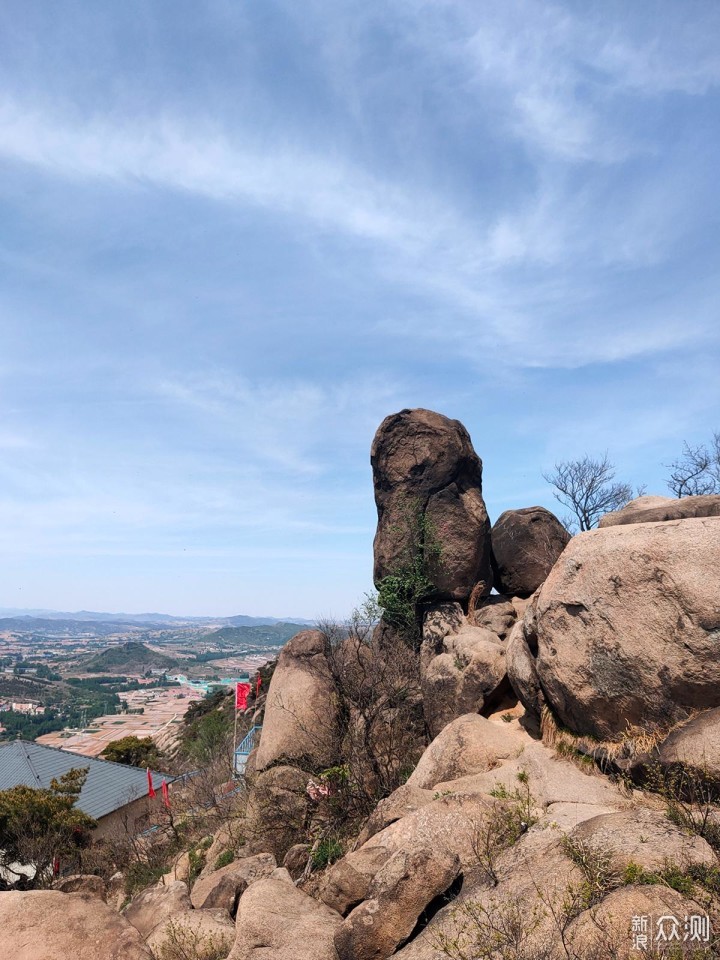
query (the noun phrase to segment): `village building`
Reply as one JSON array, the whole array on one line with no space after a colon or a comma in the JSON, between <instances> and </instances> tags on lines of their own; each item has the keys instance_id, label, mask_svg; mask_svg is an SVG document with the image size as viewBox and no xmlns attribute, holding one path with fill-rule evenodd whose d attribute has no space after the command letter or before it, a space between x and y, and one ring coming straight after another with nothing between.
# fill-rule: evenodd
<instances>
[{"instance_id":1,"label":"village building","mask_svg":"<svg viewBox=\"0 0 720 960\"><path fill-rule=\"evenodd\" d=\"M172 778L156 772L149 774L146 769L80 755L34 742L16 740L0 744L0 791L22 785L35 788L50 789L52 780L57 780L72 769L88 768L87 778L77 801L77 807L98 822L98 828L92 832L94 841L110 835L118 828L136 835L147 827L151 803L160 803L162 780L169 782ZM148 798L150 778L157 795L156 801Z\"/></svg>"}]
</instances>

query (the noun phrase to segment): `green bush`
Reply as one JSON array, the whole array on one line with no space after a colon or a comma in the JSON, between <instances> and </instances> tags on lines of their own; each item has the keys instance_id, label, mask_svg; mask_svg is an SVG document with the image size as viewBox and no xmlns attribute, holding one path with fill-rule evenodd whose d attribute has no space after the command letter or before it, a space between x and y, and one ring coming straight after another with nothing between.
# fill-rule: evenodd
<instances>
[{"instance_id":1,"label":"green bush","mask_svg":"<svg viewBox=\"0 0 720 960\"><path fill-rule=\"evenodd\" d=\"M227 866L234 861L235 857L234 851L230 850L226 850L218 856L215 862L215 869L218 870Z\"/></svg>"},{"instance_id":2,"label":"green bush","mask_svg":"<svg viewBox=\"0 0 720 960\"><path fill-rule=\"evenodd\" d=\"M344 853L343 845L337 838L332 837L321 839L312 852L311 856L313 868L318 870L323 869L340 859Z\"/></svg>"},{"instance_id":3,"label":"green bush","mask_svg":"<svg viewBox=\"0 0 720 960\"><path fill-rule=\"evenodd\" d=\"M406 541L405 555L399 561L395 569L378 583L378 603L382 610L384 620L398 631L410 642L416 643L419 638L419 611L423 603L431 602L437 591L432 575L442 564L442 549L435 532L434 526L417 499L407 502L401 512L397 528L397 536Z\"/></svg>"}]
</instances>

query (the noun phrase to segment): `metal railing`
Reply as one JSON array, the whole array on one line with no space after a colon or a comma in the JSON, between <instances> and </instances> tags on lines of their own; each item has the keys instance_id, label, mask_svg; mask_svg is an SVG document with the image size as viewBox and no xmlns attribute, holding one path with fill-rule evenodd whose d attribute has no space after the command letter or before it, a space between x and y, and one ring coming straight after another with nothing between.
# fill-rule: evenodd
<instances>
[{"instance_id":1,"label":"metal railing","mask_svg":"<svg viewBox=\"0 0 720 960\"><path fill-rule=\"evenodd\" d=\"M261 725L254 725L248 732L236 749L234 757L235 761L234 766L236 778L244 775L248 757L251 752L258 744L262 727Z\"/></svg>"}]
</instances>

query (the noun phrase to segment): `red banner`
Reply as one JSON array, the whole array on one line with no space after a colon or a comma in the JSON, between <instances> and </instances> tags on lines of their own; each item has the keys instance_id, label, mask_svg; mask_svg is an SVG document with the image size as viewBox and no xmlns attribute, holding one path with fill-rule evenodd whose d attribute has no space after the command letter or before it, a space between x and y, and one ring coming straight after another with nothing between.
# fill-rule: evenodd
<instances>
[{"instance_id":1,"label":"red banner","mask_svg":"<svg viewBox=\"0 0 720 960\"><path fill-rule=\"evenodd\" d=\"M235 705L237 710L245 710L247 707L247 700L252 686L248 683L236 683L236 701Z\"/></svg>"},{"instance_id":2,"label":"red banner","mask_svg":"<svg viewBox=\"0 0 720 960\"><path fill-rule=\"evenodd\" d=\"M260 693L261 683L262 683L262 679L259 673L258 672L256 683L256 697L258 697Z\"/></svg>"},{"instance_id":3,"label":"red banner","mask_svg":"<svg viewBox=\"0 0 720 960\"><path fill-rule=\"evenodd\" d=\"M156 795L153 785L153 781L151 769L148 766L147 770L148 790L148 796L153 799Z\"/></svg>"},{"instance_id":4,"label":"red banner","mask_svg":"<svg viewBox=\"0 0 720 960\"><path fill-rule=\"evenodd\" d=\"M167 782L163 779L161 787L162 797L163 802L166 808L170 809L169 791Z\"/></svg>"}]
</instances>

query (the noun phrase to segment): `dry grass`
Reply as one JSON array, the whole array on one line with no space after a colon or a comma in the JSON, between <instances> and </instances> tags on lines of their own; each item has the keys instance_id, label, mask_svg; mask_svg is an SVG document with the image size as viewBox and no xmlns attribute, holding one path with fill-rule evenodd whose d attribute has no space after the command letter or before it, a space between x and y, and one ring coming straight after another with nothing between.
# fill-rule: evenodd
<instances>
[{"instance_id":1,"label":"dry grass","mask_svg":"<svg viewBox=\"0 0 720 960\"><path fill-rule=\"evenodd\" d=\"M542 711L540 728L543 743L569 759L575 759L585 766L597 765L601 770L611 764L647 755L653 755L664 739L675 729L690 718L664 727L659 726L649 729L630 724L613 740L602 740L576 734L564 727L546 705Z\"/></svg>"}]
</instances>

